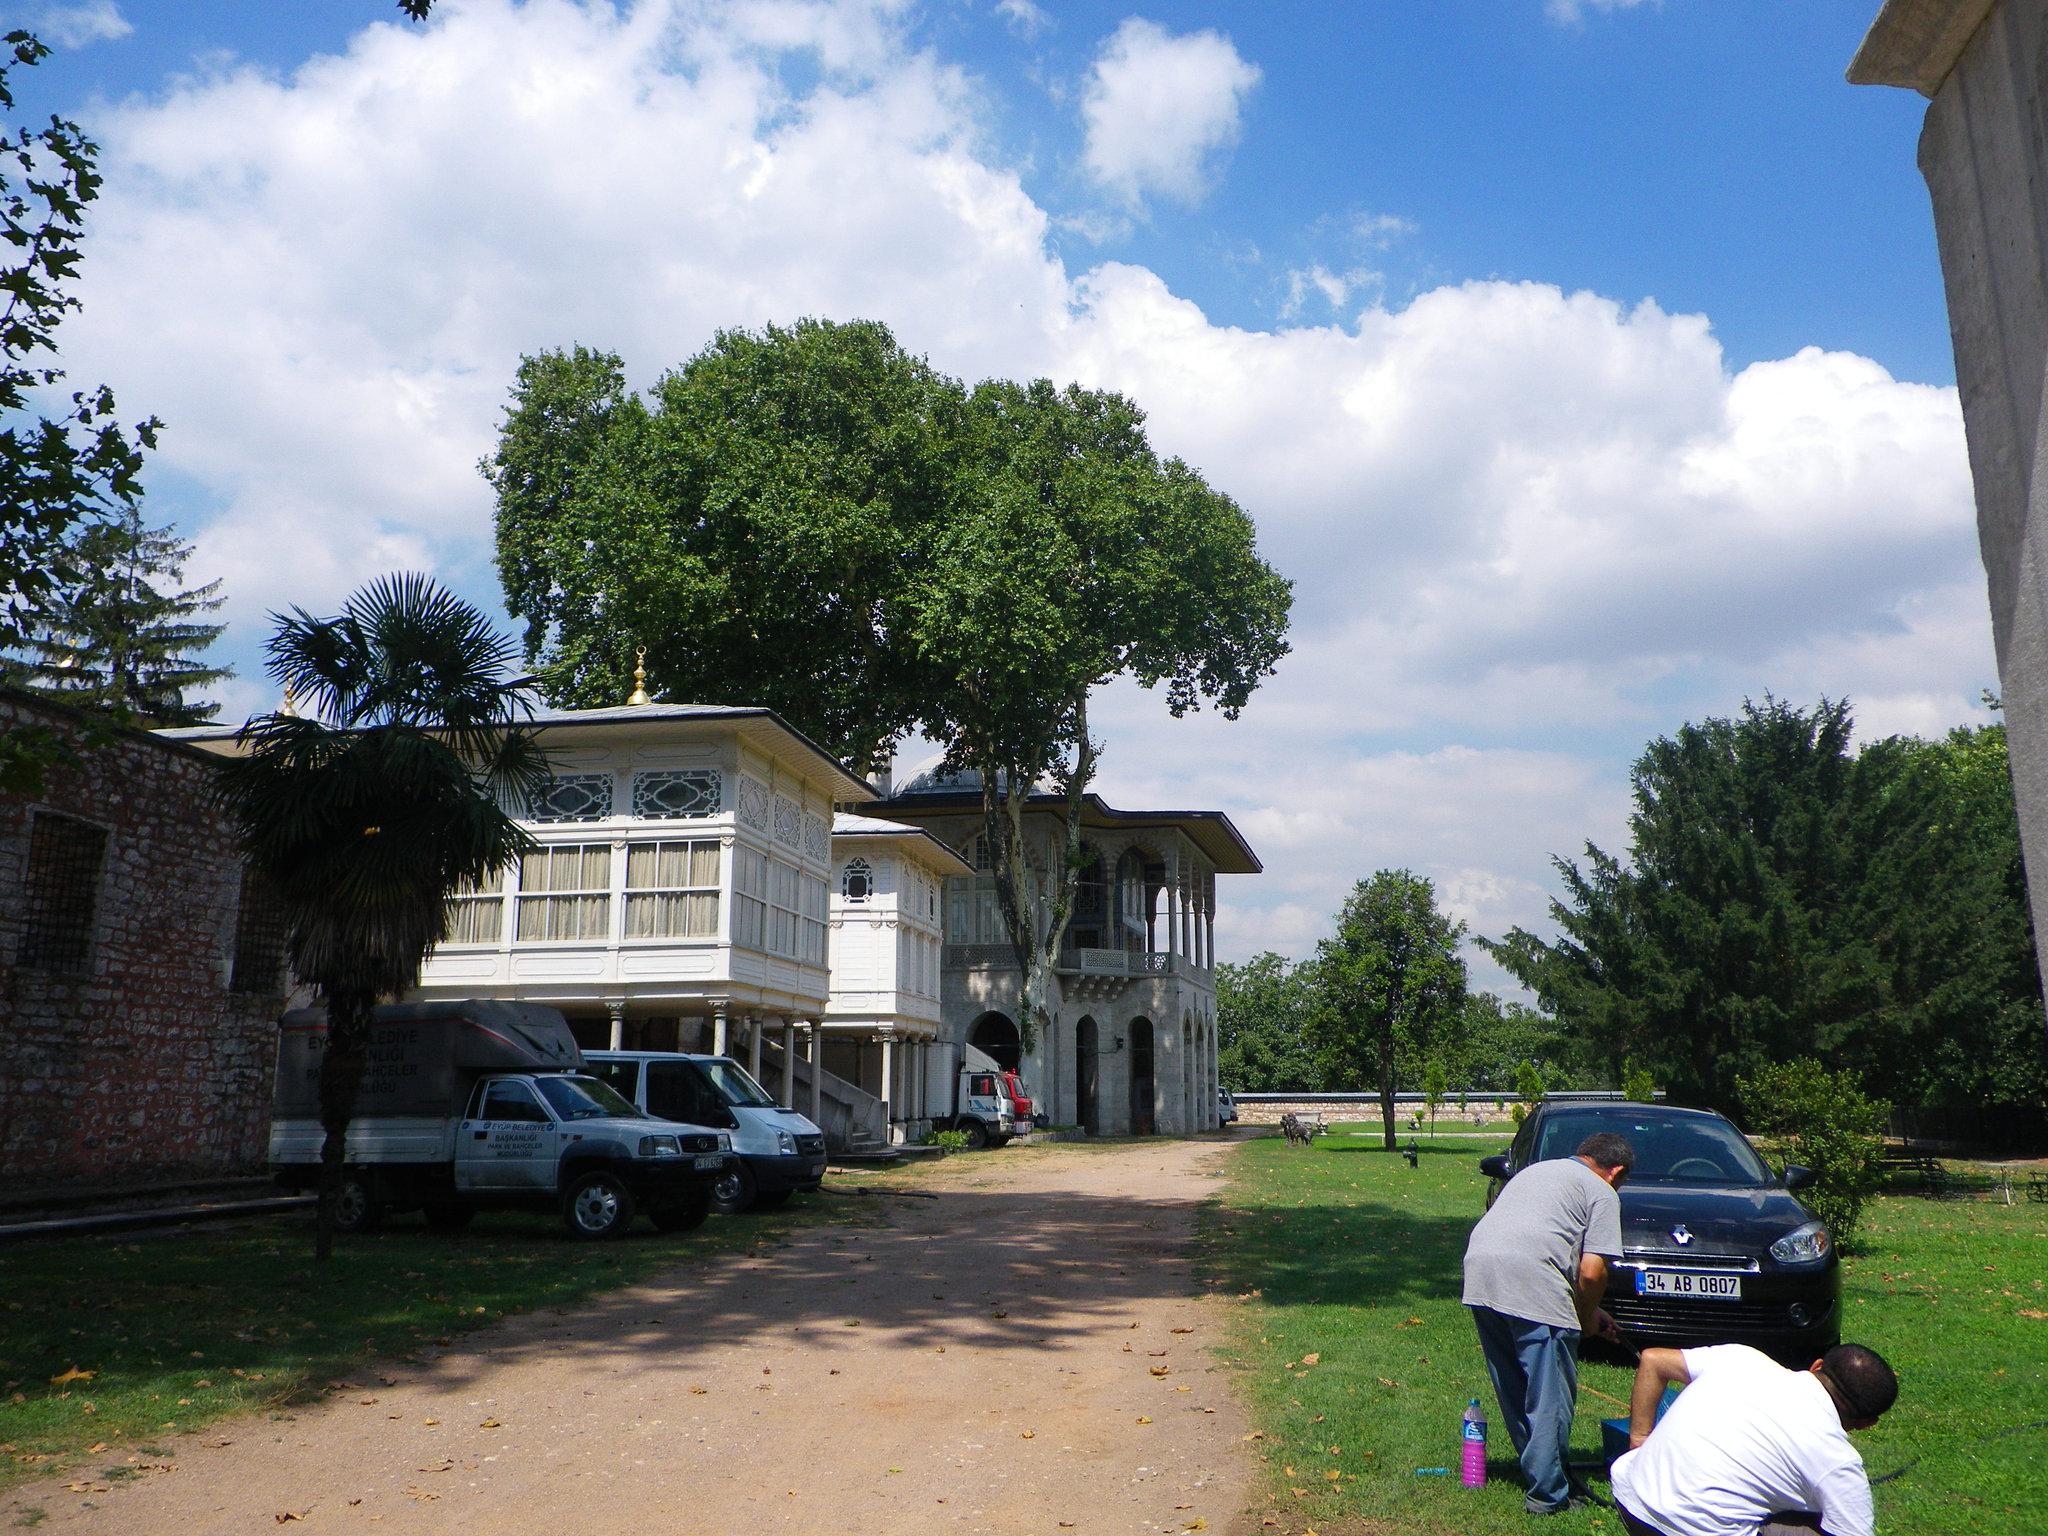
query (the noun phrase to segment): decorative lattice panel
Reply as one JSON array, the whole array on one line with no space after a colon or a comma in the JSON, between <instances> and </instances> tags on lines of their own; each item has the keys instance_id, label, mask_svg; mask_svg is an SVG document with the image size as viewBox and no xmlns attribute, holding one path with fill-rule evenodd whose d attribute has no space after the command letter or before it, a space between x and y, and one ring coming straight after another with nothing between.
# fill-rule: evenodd
<instances>
[{"instance_id":1,"label":"decorative lattice panel","mask_svg":"<svg viewBox=\"0 0 2048 1536\"><path fill-rule=\"evenodd\" d=\"M649 819L689 819L717 816L722 810L722 775L715 769L645 771L636 775L633 782L633 813L635 817Z\"/></svg>"}]
</instances>

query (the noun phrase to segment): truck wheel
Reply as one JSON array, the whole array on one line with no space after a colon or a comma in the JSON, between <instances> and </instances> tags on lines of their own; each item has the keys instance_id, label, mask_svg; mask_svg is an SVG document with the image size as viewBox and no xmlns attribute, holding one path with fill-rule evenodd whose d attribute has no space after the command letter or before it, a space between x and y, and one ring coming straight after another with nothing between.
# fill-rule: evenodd
<instances>
[{"instance_id":1,"label":"truck wheel","mask_svg":"<svg viewBox=\"0 0 2048 1536\"><path fill-rule=\"evenodd\" d=\"M334 1231L343 1234L363 1234L376 1230L382 1223L385 1213L384 1203L378 1198L371 1178L365 1173L345 1172L336 1198L334 1210Z\"/></svg>"},{"instance_id":2,"label":"truck wheel","mask_svg":"<svg viewBox=\"0 0 2048 1536\"><path fill-rule=\"evenodd\" d=\"M977 1120L967 1120L958 1127L966 1137L965 1145L968 1150L982 1150L989 1146L990 1138L985 1124Z\"/></svg>"},{"instance_id":3,"label":"truck wheel","mask_svg":"<svg viewBox=\"0 0 2048 1536\"><path fill-rule=\"evenodd\" d=\"M759 1197L757 1182L749 1166L742 1160L734 1160L713 1185L711 1207L723 1215L738 1215L755 1208Z\"/></svg>"},{"instance_id":4,"label":"truck wheel","mask_svg":"<svg viewBox=\"0 0 2048 1536\"><path fill-rule=\"evenodd\" d=\"M475 1214L474 1207L462 1202L436 1202L426 1204L422 1209L427 1226L433 1231L449 1233L461 1230L469 1225Z\"/></svg>"},{"instance_id":5,"label":"truck wheel","mask_svg":"<svg viewBox=\"0 0 2048 1536\"><path fill-rule=\"evenodd\" d=\"M791 1197L792 1191L788 1189L770 1191L761 1191L756 1194L753 1209L757 1211L767 1211L777 1209L786 1204Z\"/></svg>"},{"instance_id":6,"label":"truck wheel","mask_svg":"<svg viewBox=\"0 0 2048 1536\"><path fill-rule=\"evenodd\" d=\"M704 1195L698 1195L682 1203L661 1207L650 1214L656 1228L665 1233L685 1233L695 1230L707 1220L712 1208L711 1198Z\"/></svg>"},{"instance_id":7,"label":"truck wheel","mask_svg":"<svg viewBox=\"0 0 2048 1536\"><path fill-rule=\"evenodd\" d=\"M636 1211L633 1195L615 1175L602 1171L586 1174L575 1180L563 1200L562 1212L565 1224L572 1235L585 1240L605 1240L623 1237L632 1224Z\"/></svg>"}]
</instances>

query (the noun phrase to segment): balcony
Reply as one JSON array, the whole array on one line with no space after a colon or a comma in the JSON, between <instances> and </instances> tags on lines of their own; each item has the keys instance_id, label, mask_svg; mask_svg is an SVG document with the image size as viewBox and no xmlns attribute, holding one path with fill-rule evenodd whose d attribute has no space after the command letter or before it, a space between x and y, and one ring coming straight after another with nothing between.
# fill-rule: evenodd
<instances>
[{"instance_id":1,"label":"balcony","mask_svg":"<svg viewBox=\"0 0 2048 1536\"><path fill-rule=\"evenodd\" d=\"M1062 950L1055 970L1063 976L1087 978L1096 977L1123 980L1175 976L1207 978L1209 973L1184 957L1165 952L1133 953L1124 950L1070 947ZM949 944L944 948L943 964L949 970L1015 969L1015 952L1009 944Z\"/></svg>"}]
</instances>

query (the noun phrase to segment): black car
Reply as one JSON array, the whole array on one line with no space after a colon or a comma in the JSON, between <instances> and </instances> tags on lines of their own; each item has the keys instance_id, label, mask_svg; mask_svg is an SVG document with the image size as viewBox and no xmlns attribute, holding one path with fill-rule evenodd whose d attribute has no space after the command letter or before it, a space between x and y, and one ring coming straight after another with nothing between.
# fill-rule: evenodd
<instances>
[{"instance_id":1,"label":"black car","mask_svg":"<svg viewBox=\"0 0 2048 1536\"><path fill-rule=\"evenodd\" d=\"M1714 1112L1640 1103L1552 1101L1539 1105L1522 1125L1508 1153L1482 1159L1490 1204L1506 1180L1531 1163L1570 1156L1595 1132L1621 1133L1634 1146L1636 1164L1620 1191L1624 1254L1610 1269L1604 1305L1632 1347L1686 1347L1739 1341L1797 1368L1808 1364L1840 1340L1840 1268L1831 1233L1789 1192L1812 1181L1810 1172L1793 1164L1781 1176L1769 1168L1730 1121Z\"/></svg>"}]
</instances>

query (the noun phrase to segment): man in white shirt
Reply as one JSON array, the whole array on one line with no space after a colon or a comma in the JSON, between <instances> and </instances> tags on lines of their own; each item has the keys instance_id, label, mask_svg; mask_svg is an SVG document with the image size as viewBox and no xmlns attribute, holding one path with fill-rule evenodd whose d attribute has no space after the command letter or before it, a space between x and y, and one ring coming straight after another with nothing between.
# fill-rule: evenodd
<instances>
[{"instance_id":1,"label":"man in white shirt","mask_svg":"<svg viewBox=\"0 0 2048 1536\"><path fill-rule=\"evenodd\" d=\"M1788 1370L1746 1345L1726 1345L1684 1350L1650 1349L1642 1353L1631 1404L1631 1449L1612 1464L1612 1490L1629 1536L1765 1536L1818 1529L1828 1536L1874 1536L1869 1477L1847 1434L1873 1426L1897 1399L1897 1377L1876 1353L1858 1344L1837 1345L1805 1371ZM1655 1409L1669 1383L1685 1387L1659 1421Z\"/></svg>"},{"instance_id":2,"label":"man in white shirt","mask_svg":"<svg viewBox=\"0 0 2048 1536\"><path fill-rule=\"evenodd\" d=\"M1584 1494L1572 1484L1567 1458L1576 1398L1578 1345L1584 1332L1617 1338L1614 1320L1598 1305L1606 1283L1608 1262L1623 1253L1618 1188L1634 1164L1634 1151L1624 1136L1603 1132L1586 1138L1575 1156L1537 1162L1514 1174L1470 1235L1463 1265L1463 1301L1471 1310L1502 1415L1529 1486L1524 1508L1532 1515L1549 1515L1584 1505Z\"/></svg>"}]
</instances>

